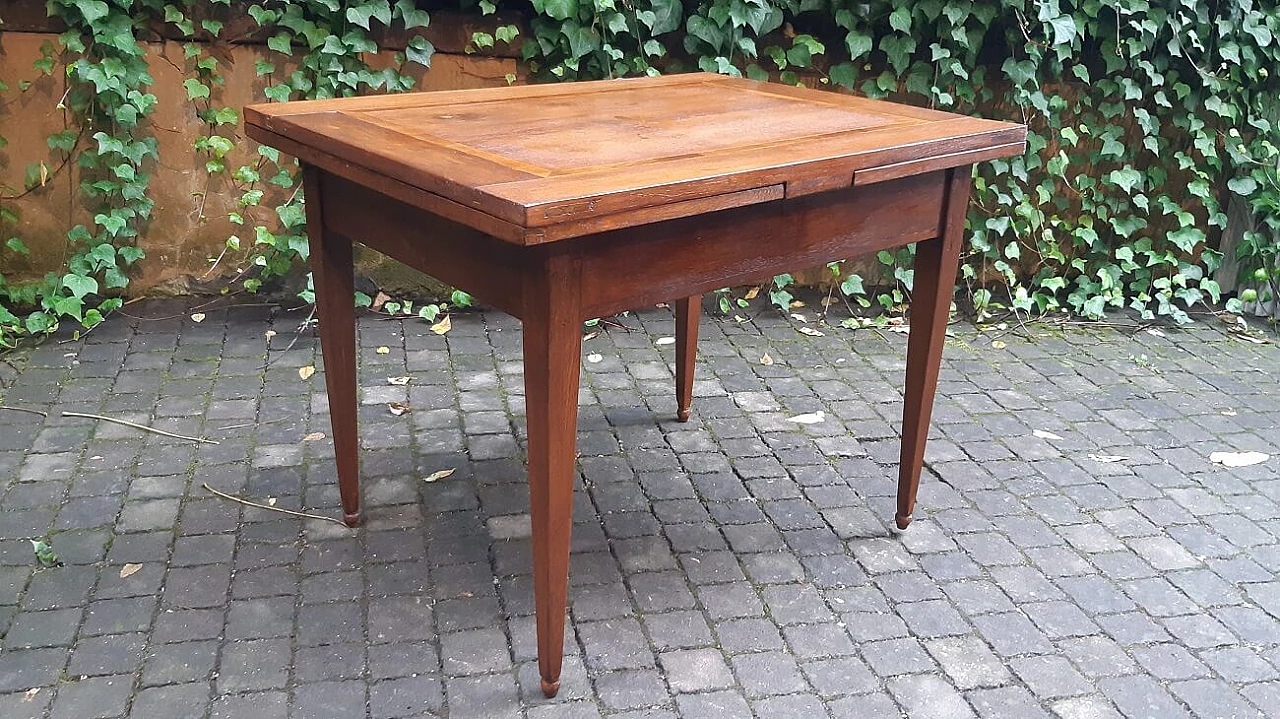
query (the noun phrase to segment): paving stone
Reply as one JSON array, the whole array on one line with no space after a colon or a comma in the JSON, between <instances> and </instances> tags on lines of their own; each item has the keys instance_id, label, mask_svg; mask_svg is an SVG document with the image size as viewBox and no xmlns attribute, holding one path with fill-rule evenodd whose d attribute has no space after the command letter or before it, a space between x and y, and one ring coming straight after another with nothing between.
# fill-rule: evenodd
<instances>
[{"instance_id":1,"label":"paving stone","mask_svg":"<svg viewBox=\"0 0 1280 719\"><path fill-rule=\"evenodd\" d=\"M446 702L450 709L449 717L463 719L504 719L508 717L519 717L521 713L518 692L514 681L509 675L498 674L451 678L446 681Z\"/></svg>"},{"instance_id":2,"label":"paving stone","mask_svg":"<svg viewBox=\"0 0 1280 719\"><path fill-rule=\"evenodd\" d=\"M889 691L904 708L907 715L924 719L944 719L967 717L973 717L974 713L962 695L952 686L940 678L928 674L892 677L887 683Z\"/></svg>"},{"instance_id":3,"label":"paving stone","mask_svg":"<svg viewBox=\"0 0 1280 719\"><path fill-rule=\"evenodd\" d=\"M363 682L355 681L330 681L301 685L293 689L293 707L292 716L301 719L344 719L363 712L366 704L366 688Z\"/></svg>"},{"instance_id":4,"label":"paving stone","mask_svg":"<svg viewBox=\"0 0 1280 719\"><path fill-rule=\"evenodd\" d=\"M1164 718L1191 717L1170 694L1152 678L1143 676L1125 676L1123 677L1104 677L1099 682L1104 694L1115 704L1122 714L1129 716L1158 716Z\"/></svg>"},{"instance_id":5,"label":"paving stone","mask_svg":"<svg viewBox=\"0 0 1280 719\"><path fill-rule=\"evenodd\" d=\"M1011 679L1010 671L982 640L975 637L957 637L929 640L925 645L929 653L936 660L950 680L961 689L996 686L1006 683Z\"/></svg>"},{"instance_id":6,"label":"paving stone","mask_svg":"<svg viewBox=\"0 0 1280 719\"><path fill-rule=\"evenodd\" d=\"M729 688L734 684L734 679L720 651L708 648L665 652L659 655L659 663L670 686L676 692L688 693Z\"/></svg>"},{"instance_id":7,"label":"paving stone","mask_svg":"<svg viewBox=\"0 0 1280 719\"><path fill-rule=\"evenodd\" d=\"M643 670L625 670L606 673L596 678L596 691L601 701L607 709L616 710L634 709L658 705L668 701L667 691L660 673L652 669Z\"/></svg>"},{"instance_id":8,"label":"paving stone","mask_svg":"<svg viewBox=\"0 0 1280 719\"><path fill-rule=\"evenodd\" d=\"M68 675L79 676L94 676L136 672L141 664L143 649L146 642L146 635L139 633L80 638L75 644L67 669Z\"/></svg>"},{"instance_id":9,"label":"paving stone","mask_svg":"<svg viewBox=\"0 0 1280 719\"><path fill-rule=\"evenodd\" d=\"M218 643L213 641L202 641L161 645L151 648L146 657L142 673L142 686L149 686L204 681L210 678L217 660Z\"/></svg>"},{"instance_id":10,"label":"paving stone","mask_svg":"<svg viewBox=\"0 0 1280 719\"><path fill-rule=\"evenodd\" d=\"M676 611L660 614L647 615L643 617L644 626L655 648L659 650L685 649L709 646L714 643L710 629L703 614L697 611Z\"/></svg>"},{"instance_id":11,"label":"paving stone","mask_svg":"<svg viewBox=\"0 0 1280 719\"><path fill-rule=\"evenodd\" d=\"M58 688L56 698L53 703L51 716L60 719L99 719L121 715L124 711L132 690L132 677L125 675L86 678L61 684Z\"/></svg>"},{"instance_id":12,"label":"paving stone","mask_svg":"<svg viewBox=\"0 0 1280 719\"><path fill-rule=\"evenodd\" d=\"M255 690L284 688L287 684L290 655L289 643L284 640L259 640L253 641L231 642L224 646L220 658L217 682L219 694Z\"/></svg>"},{"instance_id":13,"label":"paving stone","mask_svg":"<svg viewBox=\"0 0 1280 719\"><path fill-rule=\"evenodd\" d=\"M1020 687L1002 687L1000 688L975 690L967 693L966 697L976 709L979 716L985 719L1048 719L1051 715L1042 708L1037 700L1030 692Z\"/></svg>"},{"instance_id":14,"label":"paving stone","mask_svg":"<svg viewBox=\"0 0 1280 719\"><path fill-rule=\"evenodd\" d=\"M192 683L154 687L141 690L134 697L129 715L130 719L199 719L205 716L210 704L208 683ZM262 719L281 719L286 716L282 694L278 703L273 702L270 696L247 694L232 698L224 697L213 703L213 718L222 719L244 716L249 712ZM234 704L222 700L231 698Z\"/></svg>"},{"instance_id":15,"label":"paving stone","mask_svg":"<svg viewBox=\"0 0 1280 719\"><path fill-rule=\"evenodd\" d=\"M745 699L740 694L729 691L722 691L703 694L677 696L676 703L681 715L687 717L704 717L708 719L732 719L751 715L751 710Z\"/></svg>"},{"instance_id":16,"label":"paving stone","mask_svg":"<svg viewBox=\"0 0 1280 719\"><path fill-rule=\"evenodd\" d=\"M80 608L32 612L19 612L13 620L4 639L5 649L70 646L76 634L82 613Z\"/></svg>"},{"instance_id":17,"label":"paving stone","mask_svg":"<svg viewBox=\"0 0 1280 719\"><path fill-rule=\"evenodd\" d=\"M758 719L785 719L790 717L809 716L820 716L825 712L821 700L813 694L793 694L784 696L770 697L753 701L752 706Z\"/></svg>"},{"instance_id":18,"label":"paving stone","mask_svg":"<svg viewBox=\"0 0 1280 719\"><path fill-rule=\"evenodd\" d=\"M752 697L793 693L805 689L805 682L794 659L783 652L765 652L756 654L744 654L733 657L731 661L735 675L748 696Z\"/></svg>"},{"instance_id":19,"label":"paving stone","mask_svg":"<svg viewBox=\"0 0 1280 719\"><path fill-rule=\"evenodd\" d=\"M449 675L463 675L502 670L510 667L511 663L506 636L501 630L491 628L465 631L445 635L441 637L441 651L444 662L445 673Z\"/></svg>"},{"instance_id":20,"label":"paving stone","mask_svg":"<svg viewBox=\"0 0 1280 719\"><path fill-rule=\"evenodd\" d=\"M1016 659L1011 662L1011 668L1036 696L1046 699L1090 693L1095 688L1065 658L1056 656L1044 656L1042 657L1025 657Z\"/></svg>"}]
</instances>

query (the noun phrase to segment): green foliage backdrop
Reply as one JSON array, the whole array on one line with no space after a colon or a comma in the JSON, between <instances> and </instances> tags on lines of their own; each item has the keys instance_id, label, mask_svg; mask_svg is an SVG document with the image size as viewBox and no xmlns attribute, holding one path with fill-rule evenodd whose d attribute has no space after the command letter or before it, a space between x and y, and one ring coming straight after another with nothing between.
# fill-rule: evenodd
<instances>
[{"instance_id":1,"label":"green foliage backdrop","mask_svg":"<svg viewBox=\"0 0 1280 719\"><path fill-rule=\"evenodd\" d=\"M1238 246L1246 301L1270 301L1280 294L1280 80L1280 8L1275 0L957 0L534 0L502 4L527 16L527 26L505 25L473 35L471 49L482 54L499 45L518 47L532 79L554 81L702 70L789 83L806 83L961 112L1023 120L1031 129L1029 153L1015 160L986 163L978 169L961 284L979 312L1005 308L1034 314L1065 310L1093 319L1118 306L1186 322L1188 309L1220 298L1212 273L1222 264L1221 237L1233 195L1253 216ZM228 175L239 193L239 208L229 219L244 228L226 246L252 268L235 280L251 290L296 268L307 253L295 166L263 147L252 164L227 167L238 111L217 102L224 69L208 50L233 14L249 15L281 62L261 61L255 71L271 81L264 98L274 101L412 89L407 63L430 64L433 47L414 30L427 26L434 6L420 0L275 0L231 6L231 0L48 0L48 9L69 27L34 68L46 74L65 63L73 87L64 101L80 128L49 137L50 160L28 171L27 187L0 189L0 232L16 223L11 198L41 184L48 169L68 160L84 170L80 191L99 208L92 222L70 230L68 265L36 284L10 285L0 276L0 345L50 330L67 317L90 327L118 304L132 264L144 260L133 242L150 212L147 171L158 155L146 119L156 102L139 39L161 24L188 38L186 92L208 129L192 150L204 156L208 173ZM832 265L840 290L861 305L895 311L910 297L911 250L878 256L884 275L864 278ZM373 70L365 61L383 27L408 30L410 39L390 69ZM464 11L490 16L499 8L489 0L462 0ZM769 298L786 307L790 276L776 277ZM5 253L26 251L21 238L11 237L0 251L0 268ZM277 194L289 199L264 209L264 198ZM722 307L747 301L724 294ZM439 305L418 310L434 318Z\"/></svg>"}]
</instances>

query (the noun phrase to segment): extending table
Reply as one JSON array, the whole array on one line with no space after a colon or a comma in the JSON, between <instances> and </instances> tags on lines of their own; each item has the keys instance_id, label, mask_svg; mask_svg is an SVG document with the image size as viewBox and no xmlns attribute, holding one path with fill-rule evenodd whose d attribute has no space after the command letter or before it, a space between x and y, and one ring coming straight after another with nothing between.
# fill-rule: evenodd
<instances>
[{"instance_id":1,"label":"extending table","mask_svg":"<svg viewBox=\"0 0 1280 719\"><path fill-rule=\"evenodd\" d=\"M310 254L344 520L353 527L360 519L352 244L356 240L522 319L537 639L542 691L552 697L560 686L567 595L582 322L646 304L673 300L676 319L676 391L678 419L689 419L701 292L763 280L784 272L916 243L896 524L903 529L912 521L975 162L1023 153L1025 127L833 93L709 74L252 105L244 110L248 136L298 158L303 167Z\"/></svg>"}]
</instances>

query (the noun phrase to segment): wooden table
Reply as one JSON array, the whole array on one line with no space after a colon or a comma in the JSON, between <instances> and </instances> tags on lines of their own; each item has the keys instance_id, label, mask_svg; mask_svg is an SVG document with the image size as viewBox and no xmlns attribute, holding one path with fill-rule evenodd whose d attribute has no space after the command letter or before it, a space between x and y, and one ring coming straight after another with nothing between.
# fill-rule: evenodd
<instances>
[{"instance_id":1,"label":"wooden table","mask_svg":"<svg viewBox=\"0 0 1280 719\"><path fill-rule=\"evenodd\" d=\"M539 662L544 694L556 694L561 672L575 466L575 434L583 320L673 298L677 323L676 390L679 420L689 417L700 294L717 288L764 281L778 273L917 243L896 524L903 529L911 522L963 233L972 163L1024 152L1025 127L829 93L707 74L298 102L247 107L247 134L302 161L313 274L344 519L352 526L360 522L352 242L360 241L523 320L528 464Z\"/></svg>"}]
</instances>

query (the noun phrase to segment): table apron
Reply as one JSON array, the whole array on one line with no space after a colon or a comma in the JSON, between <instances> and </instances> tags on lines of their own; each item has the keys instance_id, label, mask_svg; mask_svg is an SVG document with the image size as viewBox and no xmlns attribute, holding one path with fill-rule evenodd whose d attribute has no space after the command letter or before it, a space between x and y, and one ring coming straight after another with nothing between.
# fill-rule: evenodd
<instances>
[{"instance_id":1,"label":"table apron","mask_svg":"<svg viewBox=\"0 0 1280 719\"><path fill-rule=\"evenodd\" d=\"M942 230L947 171L939 171L881 183L745 207L603 233L562 243L577 246L582 258L582 306L586 317L599 317L640 306L732 286L765 281L778 274L857 257L939 236Z\"/></svg>"},{"instance_id":2,"label":"table apron","mask_svg":"<svg viewBox=\"0 0 1280 719\"><path fill-rule=\"evenodd\" d=\"M724 210L533 246L514 245L326 172L321 179L324 230L368 246L517 317L524 318L528 278L543 271L552 257L570 255L581 261L581 309L584 319L609 315L644 305L699 294L718 288L768 280L775 275L859 256L941 236L948 171L937 171L869 185Z\"/></svg>"},{"instance_id":3,"label":"table apron","mask_svg":"<svg viewBox=\"0 0 1280 719\"><path fill-rule=\"evenodd\" d=\"M324 173L321 180L323 221L326 231L363 244L451 286L467 291L482 301L517 317L523 317L523 297L524 265L529 262L535 248L512 244L462 224L436 215L330 173Z\"/></svg>"}]
</instances>

